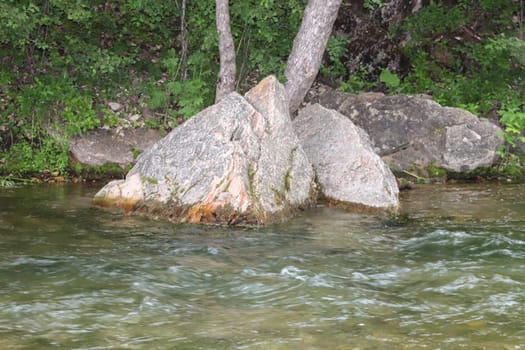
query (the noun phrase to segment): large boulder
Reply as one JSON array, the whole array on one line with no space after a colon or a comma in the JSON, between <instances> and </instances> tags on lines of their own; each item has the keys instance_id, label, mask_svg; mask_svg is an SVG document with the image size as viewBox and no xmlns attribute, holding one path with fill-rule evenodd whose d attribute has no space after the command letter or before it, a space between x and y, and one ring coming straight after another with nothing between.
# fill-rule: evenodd
<instances>
[{"instance_id":1,"label":"large boulder","mask_svg":"<svg viewBox=\"0 0 525 350\"><path fill-rule=\"evenodd\" d=\"M94 200L97 204L118 206L132 212L143 212L167 217L176 222L232 224L264 224L285 218L298 209L315 204L316 193L313 169L297 139L288 112L287 97L283 86L273 77L268 77L247 93L245 97L235 93L228 95L217 104L204 110L174 130L141 155L125 180L112 181L97 193Z\"/></svg>"},{"instance_id":2,"label":"large boulder","mask_svg":"<svg viewBox=\"0 0 525 350\"><path fill-rule=\"evenodd\" d=\"M328 202L337 206L369 210L387 210L395 211L399 205L398 195L399 191L394 175L382 160L374 151L368 136L362 129L356 126L347 118L336 111L327 109L318 104L314 104L303 109L293 121L294 127L305 151L313 165L316 172L321 194Z\"/></svg>"},{"instance_id":3,"label":"large boulder","mask_svg":"<svg viewBox=\"0 0 525 350\"><path fill-rule=\"evenodd\" d=\"M468 172L481 167L490 167L498 160L497 151L504 142L501 128L486 119L481 119L467 111L457 108L443 107L426 96L412 96L400 95L384 97L379 94L371 94L361 96L334 91L329 91L318 98L319 103L327 108L334 109L348 117L357 125L363 128L370 136L375 149L394 170L401 171L416 167L422 169L432 165L453 172Z\"/></svg>"}]
</instances>

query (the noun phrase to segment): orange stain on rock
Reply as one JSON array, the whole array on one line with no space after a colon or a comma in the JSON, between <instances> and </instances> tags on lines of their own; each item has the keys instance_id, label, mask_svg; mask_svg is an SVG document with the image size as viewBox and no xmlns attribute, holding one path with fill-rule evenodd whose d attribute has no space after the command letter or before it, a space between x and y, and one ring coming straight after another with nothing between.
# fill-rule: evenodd
<instances>
[{"instance_id":1,"label":"orange stain on rock","mask_svg":"<svg viewBox=\"0 0 525 350\"><path fill-rule=\"evenodd\" d=\"M201 205L195 205L189 208L186 214L182 219L182 221L194 224L201 223L211 223L215 222L217 206L212 204L205 204Z\"/></svg>"}]
</instances>

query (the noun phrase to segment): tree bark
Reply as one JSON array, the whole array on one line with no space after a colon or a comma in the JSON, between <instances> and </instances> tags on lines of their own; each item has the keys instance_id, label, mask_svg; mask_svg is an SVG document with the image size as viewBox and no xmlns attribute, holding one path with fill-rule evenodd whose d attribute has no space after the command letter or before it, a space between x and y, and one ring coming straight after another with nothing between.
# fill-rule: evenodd
<instances>
[{"instance_id":1,"label":"tree bark","mask_svg":"<svg viewBox=\"0 0 525 350\"><path fill-rule=\"evenodd\" d=\"M182 68L182 72L181 77L183 81L187 81L187 67L186 62L187 64L188 48L187 35L186 20L186 16L187 0L182 0L182 7L181 24L180 28L181 32L180 38L181 48L181 53L180 64Z\"/></svg>"},{"instance_id":2,"label":"tree bark","mask_svg":"<svg viewBox=\"0 0 525 350\"><path fill-rule=\"evenodd\" d=\"M216 25L218 33L219 41L220 67L216 89L215 103L219 101L226 95L235 90L236 72L236 66L235 49L230 27L229 2L228 0L216 0Z\"/></svg>"},{"instance_id":3,"label":"tree bark","mask_svg":"<svg viewBox=\"0 0 525 350\"><path fill-rule=\"evenodd\" d=\"M309 0L308 4L305 10L301 25L299 31L294 40L292 51L288 59L285 74L287 81L285 85L289 98L290 113L296 112L316 77L318 73L322 60L323 55L341 4L342 0Z\"/></svg>"},{"instance_id":4,"label":"tree bark","mask_svg":"<svg viewBox=\"0 0 525 350\"><path fill-rule=\"evenodd\" d=\"M524 39L523 34L524 36L523 29L523 0L521 0L520 3L520 26L519 24L520 30L520 40L522 40Z\"/></svg>"}]
</instances>

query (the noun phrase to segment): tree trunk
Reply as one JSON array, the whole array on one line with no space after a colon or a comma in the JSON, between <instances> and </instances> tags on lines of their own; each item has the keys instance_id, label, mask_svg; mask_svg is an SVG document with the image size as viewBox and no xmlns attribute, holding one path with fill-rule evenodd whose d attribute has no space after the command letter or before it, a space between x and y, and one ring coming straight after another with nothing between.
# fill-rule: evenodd
<instances>
[{"instance_id":1,"label":"tree trunk","mask_svg":"<svg viewBox=\"0 0 525 350\"><path fill-rule=\"evenodd\" d=\"M181 48L181 52L180 65L182 68L182 72L181 77L183 81L187 81L187 67L186 62L187 64L188 48L187 35L186 20L186 16L187 0L182 0L182 4L181 27L180 26L181 33L180 38Z\"/></svg>"},{"instance_id":2,"label":"tree trunk","mask_svg":"<svg viewBox=\"0 0 525 350\"><path fill-rule=\"evenodd\" d=\"M523 36L525 33L523 33L523 0L521 0L520 3L520 36L520 40L523 40L524 38Z\"/></svg>"},{"instance_id":3,"label":"tree trunk","mask_svg":"<svg viewBox=\"0 0 525 350\"><path fill-rule=\"evenodd\" d=\"M299 31L294 40L292 51L288 59L285 75L287 79L285 86L289 96L290 110L291 113L295 112L299 107L316 77L318 73L322 60L323 55L341 4L342 0L309 0L308 4L305 10L301 25Z\"/></svg>"},{"instance_id":4,"label":"tree trunk","mask_svg":"<svg viewBox=\"0 0 525 350\"><path fill-rule=\"evenodd\" d=\"M219 101L226 95L235 90L236 68L235 49L230 27L229 4L228 0L216 0L216 25L218 33L219 41L220 67L216 89L215 103Z\"/></svg>"}]
</instances>

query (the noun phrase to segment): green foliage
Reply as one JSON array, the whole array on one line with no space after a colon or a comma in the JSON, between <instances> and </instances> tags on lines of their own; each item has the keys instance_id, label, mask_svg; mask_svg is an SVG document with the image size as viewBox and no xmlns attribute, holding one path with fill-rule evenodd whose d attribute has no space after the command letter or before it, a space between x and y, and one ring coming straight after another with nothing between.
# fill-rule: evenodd
<instances>
[{"instance_id":1,"label":"green foliage","mask_svg":"<svg viewBox=\"0 0 525 350\"><path fill-rule=\"evenodd\" d=\"M36 76L33 85L22 86L17 93L8 90L5 94L10 103L0 114L4 122L1 128L6 131L0 134L0 143L2 147L0 154L5 163L0 170L1 173L22 175L36 173L44 169L66 173L68 169L68 139L72 137L97 127L101 124L91 96L88 92L79 91L76 86L52 79L39 80Z\"/></svg>"},{"instance_id":2,"label":"green foliage","mask_svg":"<svg viewBox=\"0 0 525 350\"><path fill-rule=\"evenodd\" d=\"M247 0L243 1L230 2L230 10L232 25L232 34L236 45L239 70L238 74L241 86L245 84L250 85L249 77L256 71L262 76L274 73L278 78L283 79L286 60L291 50L293 40L298 30L307 0L286 0L282 1L270 0Z\"/></svg>"},{"instance_id":3,"label":"green foliage","mask_svg":"<svg viewBox=\"0 0 525 350\"><path fill-rule=\"evenodd\" d=\"M497 169L499 174L512 178L518 178L523 177L523 175L525 160L517 154L508 152L503 152L499 154L502 158Z\"/></svg>"},{"instance_id":4,"label":"green foliage","mask_svg":"<svg viewBox=\"0 0 525 350\"><path fill-rule=\"evenodd\" d=\"M26 174L35 174L43 170L47 170L61 173L65 173L68 168L68 149L66 144L50 138L45 138L41 145L32 144L27 141L22 141L15 144L11 147L10 152L4 155L4 173L9 174L23 175Z\"/></svg>"},{"instance_id":5,"label":"green foliage","mask_svg":"<svg viewBox=\"0 0 525 350\"><path fill-rule=\"evenodd\" d=\"M379 79L381 83L383 83L391 90L397 89L400 85L400 80L398 76L387 69L383 69L380 74Z\"/></svg>"},{"instance_id":6,"label":"green foliage","mask_svg":"<svg viewBox=\"0 0 525 350\"><path fill-rule=\"evenodd\" d=\"M0 188L5 188L5 189L18 187L20 185L26 185L31 184L36 182L35 180L31 179L20 178L12 176L0 176Z\"/></svg>"},{"instance_id":7,"label":"green foliage","mask_svg":"<svg viewBox=\"0 0 525 350\"><path fill-rule=\"evenodd\" d=\"M460 107L482 116L501 116L500 121L505 130L504 138L513 146L518 141L524 141L525 117L523 110L525 83L525 42L516 38L518 26L511 21L513 14L520 13L519 2L499 0L482 0L475 2L461 0L454 6L448 6L435 1L406 20L400 27L411 39L403 50L411 65L410 70L401 83L401 89L409 93L427 93L432 95L434 99L444 105ZM516 174L521 168L521 158L511 153L512 147L501 150L502 162L501 173Z\"/></svg>"},{"instance_id":8,"label":"green foliage","mask_svg":"<svg viewBox=\"0 0 525 350\"><path fill-rule=\"evenodd\" d=\"M166 91L156 88L150 91L150 97L148 101L148 106L153 110L157 110L163 108L168 104L169 98L166 92Z\"/></svg>"},{"instance_id":9,"label":"green foliage","mask_svg":"<svg viewBox=\"0 0 525 350\"><path fill-rule=\"evenodd\" d=\"M118 125L120 121L118 116L108 109L106 108L102 108L100 112L102 113L102 118L106 125L111 128L116 126ZM91 123L92 125L96 124L100 125L100 122L97 123L94 119Z\"/></svg>"},{"instance_id":10,"label":"green foliage","mask_svg":"<svg viewBox=\"0 0 525 350\"><path fill-rule=\"evenodd\" d=\"M504 136L506 141L512 146L516 146L518 142L525 144L525 137L524 133L525 127L525 105L522 104L521 106L517 106L507 107L500 111L501 116L500 122L505 126L505 132Z\"/></svg>"},{"instance_id":11,"label":"green foliage","mask_svg":"<svg viewBox=\"0 0 525 350\"><path fill-rule=\"evenodd\" d=\"M131 80L144 80L139 71L145 67L160 66L155 61L164 50L175 47L178 29L177 23L181 8L172 2L133 0L118 0L109 2L98 0L50 0L37 2L7 0L0 3L0 174L30 174L45 169L65 173L68 169L67 145L69 138L100 126L103 122L114 127L118 122L118 117L103 108L104 102L127 86L133 87L129 91L142 90Z\"/></svg>"},{"instance_id":12,"label":"green foliage","mask_svg":"<svg viewBox=\"0 0 525 350\"><path fill-rule=\"evenodd\" d=\"M83 165L79 163L75 163L72 167L71 172L75 175L80 177L92 179L109 178L122 178L131 168L126 167L125 169L121 168L118 164L111 163L107 163L101 166L91 166Z\"/></svg>"},{"instance_id":13,"label":"green foliage","mask_svg":"<svg viewBox=\"0 0 525 350\"><path fill-rule=\"evenodd\" d=\"M377 9L381 8L384 6L384 2L381 0L364 0L363 3L363 7L368 10L373 11Z\"/></svg>"},{"instance_id":14,"label":"green foliage","mask_svg":"<svg viewBox=\"0 0 525 350\"><path fill-rule=\"evenodd\" d=\"M361 66L359 70L350 75L348 79L340 85L339 89L345 92L354 93L359 93L373 88L376 85L368 80L368 72L365 67Z\"/></svg>"},{"instance_id":15,"label":"green foliage","mask_svg":"<svg viewBox=\"0 0 525 350\"><path fill-rule=\"evenodd\" d=\"M216 74L215 70L205 70L211 64L206 56L198 53L193 54L189 57L185 67L182 67L183 64L173 48L161 59L160 64L163 72L168 79L164 79L154 84L149 91L149 97L147 100L148 107L163 114L165 118L163 127L173 127L177 125L177 121L179 117L187 119L194 115L207 106L213 103L214 94L214 83L210 83L215 79ZM183 80L179 79L182 69L186 69L189 79Z\"/></svg>"},{"instance_id":16,"label":"green foliage","mask_svg":"<svg viewBox=\"0 0 525 350\"><path fill-rule=\"evenodd\" d=\"M92 99L86 96L75 96L64 101L64 106L62 112L62 117L64 121L66 135L71 136L75 136L81 134L86 131L99 127L101 123L92 107Z\"/></svg>"},{"instance_id":17,"label":"green foliage","mask_svg":"<svg viewBox=\"0 0 525 350\"><path fill-rule=\"evenodd\" d=\"M171 96L178 106L177 113L187 119L197 113L210 103L210 101L205 101L205 96L209 95L211 90L208 86L205 81L198 79L192 79L194 80L169 82L167 85L168 90Z\"/></svg>"},{"instance_id":18,"label":"green foliage","mask_svg":"<svg viewBox=\"0 0 525 350\"><path fill-rule=\"evenodd\" d=\"M428 176L431 178L444 178L446 177L448 173L447 170L437 166L434 164L432 163L427 166L427 168Z\"/></svg>"},{"instance_id":19,"label":"green foliage","mask_svg":"<svg viewBox=\"0 0 525 350\"><path fill-rule=\"evenodd\" d=\"M187 59L183 59L181 43L181 3L156 0L67 0L23 1L0 0L0 174L27 174L46 169L63 173L68 171L67 146L70 138L102 125L117 126L120 118L103 106L109 101L133 101L136 113L148 108L156 114L145 123L169 129L213 102L219 61L215 23L215 2L202 0L188 1L186 12ZM523 117L525 50L523 41L515 39L517 25L509 21L519 10L519 2L504 0L458 0L455 6L446 6L440 1L432 1L396 28L410 39L403 49L410 66L406 75L383 70L378 81L363 67L349 74L345 66L348 40L336 35L329 40L321 73L333 80L343 80L341 90L356 92L377 88L391 92L428 93L443 104L463 107L480 114L490 114L499 109L509 142L519 140L524 126ZM247 0L230 2L232 32L237 53L238 89L243 92L262 76L274 74L283 80L286 61L308 0ZM371 12L379 9L386 3L381 0L365 0L362 5ZM480 38L462 39L462 30L474 27Z\"/></svg>"},{"instance_id":20,"label":"green foliage","mask_svg":"<svg viewBox=\"0 0 525 350\"><path fill-rule=\"evenodd\" d=\"M149 108L165 114L169 117L165 122L167 127L172 126L176 126L176 121L178 117L182 117L186 120L213 102L209 100L212 96L210 87L205 81L198 79L192 79L184 81L170 81L157 87L154 87L150 92L148 103Z\"/></svg>"},{"instance_id":21,"label":"green foliage","mask_svg":"<svg viewBox=\"0 0 525 350\"><path fill-rule=\"evenodd\" d=\"M439 2L431 1L429 5L424 7L415 13L415 15L410 17L402 24L400 28L395 28L410 33L412 41L412 45L421 46L431 43L442 35L453 32L468 23L468 17L463 6L464 0L458 6L449 7Z\"/></svg>"},{"instance_id":22,"label":"green foliage","mask_svg":"<svg viewBox=\"0 0 525 350\"><path fill-rule=\"evenodd\" d=\"M138 158L142 151L139 149L134 147L133 149L132 147L132 152L134 160L136 160Z\"/></svg>"},{"instance_id":23,"label":"green foliage","mask_svg":"<svg viewBox=\"0 0 525 350\"><path fill-rule=\"evenodd\" d=\"M432 94L435 100L445 105L461 107L469 110L474 113L484 115L494 110L496 105L505 107L522 101L525 84L525 65L521 63L521 51L525 46L522 42L502 36L494 39L488 39L479 43L469 44L457 49L455 54L468 56L469 66L458 69L440 64L427 53L420 49L412 58L413 69L405 78L403 82L404 90L410 92L424 92Z\"/></svg>"},{"instance_id":24,"label":"green foliage","mask_svg":"<svg viewBox=\"0 0 525 350\"><path fill-rule=\"evenodd\" d=\"M11 179L12 178L6 177L0 177L0 188L12 188L16 187L16 182Z\"/></svg>"},{"instance_id":25,"label":"green foliage","mask_svg":"<svg viewBox=\"0 0 525 350\"><path fill-rule=\"evenodd\" d=\"M215 25L215 11L214 2L204 1L195 1L188 4L188 12L200 14L188 17L188 40L190 53L186 62L181 62L180 53L173 49L166 50L160 61L160 80L149 86L146 99L149 108L163 115L165 127L172 127L176 125L179 118L187 119L214 102L215 83L218 72L218 47ZM230 3L230 11L232 32L237 52L238 84L241 88L250 87L258 76L273 74L283 79L286 60L291 48L293 39L301 21L306 0L294 0L280 1L268 0L262 1L250 0ZM182 79L182 71L186 71L187 79Z\"/></svg>"},{"instance_id":26,"label":"green foliage","mask_svg":"<svg viewBox=\"0 0 525 350\"><path fill-rule=\"evenodd\" d=\"M411 68L401 84L404 91L415 93L423 92L432 94L435 100L445 105L462 107L483 115L493 111L495 105L505 106L522 98L525 78L525 43L512 36L512 31L506 34L481 36L471 34L464 39L465 28L475 21L483 20L487 29L502 31L508 30L512 12L517 10L517 3L494 0L483 0L478 4L467 1L459 1L457 5L449 7L437 2L432 2L412 16L401 25L401 29L410 34L411 39L403 51L411 63ZM507 15L505 25L501 21L501 12Z\"/></svg>"},{"instance_id":27,"label":"green foliage","mask_svg":"<svg viewBox=\"0 0 525 350\"><path fill-rule=\"evenodd\" d=\"M328 77L335 79L346 76L347 70L344 64L344 59L347 54L347 46L350 41L346 38L342 37L331 36L327 44L326 51L329 60L329 64L323 65L320 70L322 74Z\"/></svg>"}]
</instances>

